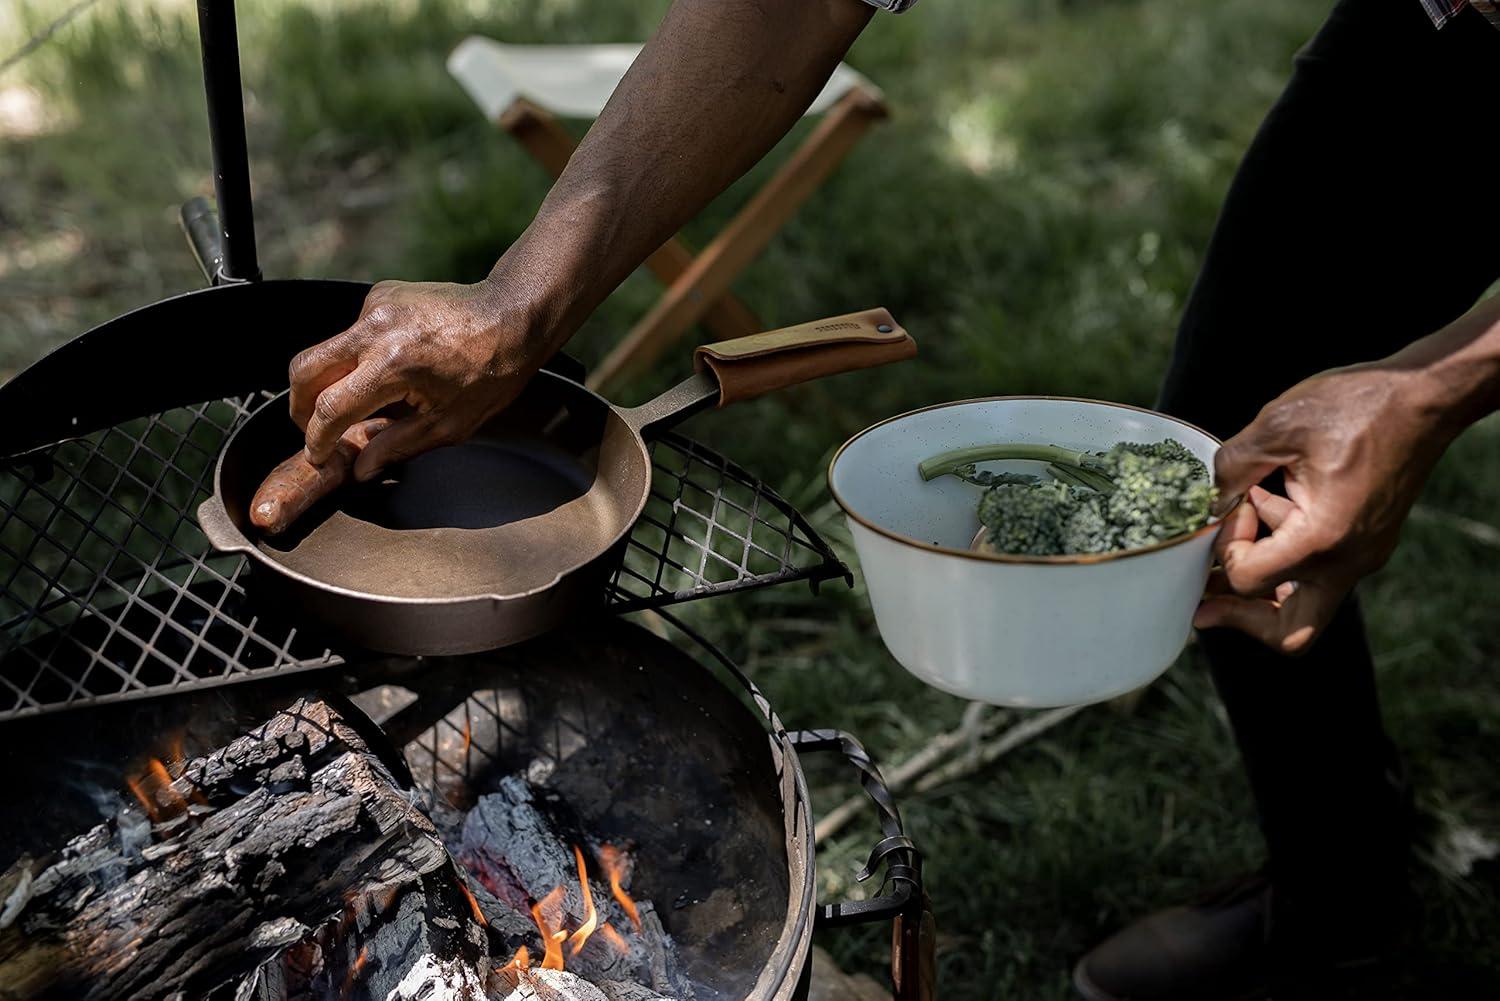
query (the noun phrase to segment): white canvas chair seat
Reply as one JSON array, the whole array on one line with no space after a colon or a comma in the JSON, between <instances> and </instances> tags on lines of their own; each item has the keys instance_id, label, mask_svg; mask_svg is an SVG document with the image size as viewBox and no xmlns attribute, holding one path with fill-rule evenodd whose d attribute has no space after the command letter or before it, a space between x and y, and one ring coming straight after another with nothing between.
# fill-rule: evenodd
<instances>
[{"instance_id":1,"label":"white canvas chair seat","mask_svg":"<svg viewBox=\"0 0 1500 1001\"><path fill-rule=\"evenodd\" d=\"M733 293L729 286L851 150L870 125L888 114L882 94L872 82L850 67L840 64L806 113L823 117L788 159L705 248L694 254L679 237L672 237L644 263L667 287L662 297L591 373L589 384L599 389L650 364L665 348L700 321L722 340L760 331L759 319ZM558 118L596 118L642 48L639 44L556 45L511 45L480 37L468 37L451 53L446 65L487 118L506 130L554 176L561 174L577 145Z\"/></svg>"},{"instance_id":2,"label":"white canvas chair seat","mask_svg":"<svg viewBox=\"0 0 1500 1001\"><path fill-rule=\"evenodd\" d=\"M488 118L495 120L518 98L524 98L560 117L596 118L643 46L638 43L559 45L512 45L473 35L458 45L447 60L447 68ZM823 114L848 92L859 86L878 96L879 90L857 71L841 62L806 114Z\"/></svg>"}]
</instances>

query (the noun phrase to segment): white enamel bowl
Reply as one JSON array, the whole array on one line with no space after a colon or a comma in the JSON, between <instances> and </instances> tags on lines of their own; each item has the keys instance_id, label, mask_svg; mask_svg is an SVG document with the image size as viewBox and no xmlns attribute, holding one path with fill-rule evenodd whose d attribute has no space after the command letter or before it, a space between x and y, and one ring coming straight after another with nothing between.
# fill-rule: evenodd
<instances>
[{"instance_id":1,"label":"white enamel bowl","mask_svg":"<svg viewBox=\"0 0 1500 1001\"><path fill-rule=\"evenodd\" d=\"M845 512L882 639L896 660L927 684L965 698L1014 707L1045 707L1091 703L1131 691L1159 677L1184 648L1210 568L1217 524L1147 549L1089 556L1023 557L980 554L969 547L977 533L979 488L947 475L924 483L917 471L919 461L953 449L999 443L1051 444L1100 451L1122 440L1148 442L1174 437L1211 467L1219 441L1201 430L1161 414L1116 404L1066 398L1002 397L945 404L893 418L857 434L835 454L828 473L832 495ZM987 470L1037 471L1036 463L986 463Z\"/></svg>"}]
</instances>

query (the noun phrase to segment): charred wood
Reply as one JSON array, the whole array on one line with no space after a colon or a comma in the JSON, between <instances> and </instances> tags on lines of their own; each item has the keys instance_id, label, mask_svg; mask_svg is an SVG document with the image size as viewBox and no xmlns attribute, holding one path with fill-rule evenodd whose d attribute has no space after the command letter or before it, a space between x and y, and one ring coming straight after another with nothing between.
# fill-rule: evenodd
<instances>
[{"instance_id":1,"label":"charred wood","mask_svg":"<svg viewBox=\"0 0 1500 1001\"><path fill-rule=\"evenodd\" d=\"M248 999L290 975L267 967L300 950L321 952L314 976L351 976L382 999L408 981L412 968L430 954L483 974L488 962L486 934L467 901L453 864L430 822L404 795L380 755L325 703L301 701L209 756L191 761L177 779L142 780L139 793L151 817L148 843L142 843L142 817L133 808L77 837L52 857L22 859L0 877L0 997L81 999L207 997L228 983ZM341 941L326 930L342 920L354 927Z\"/></svg>"}]
</instances>

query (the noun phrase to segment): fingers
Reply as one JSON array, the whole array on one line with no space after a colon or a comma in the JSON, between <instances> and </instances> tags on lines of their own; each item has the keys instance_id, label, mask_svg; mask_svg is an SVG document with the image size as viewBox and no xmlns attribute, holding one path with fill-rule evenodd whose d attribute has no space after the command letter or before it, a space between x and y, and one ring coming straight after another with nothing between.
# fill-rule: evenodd
<instances>
[{"instance_id":1,"label":"fingers","mask_svg":"<svg viewBox=\"0 0 1500 1001\"><path fill-rule=\"evenodd\" d=\"M1214 544L1214 554L1220 563L1224 562L1226 550L1232 543L1253 541L1257 536L1259 529L1259 518L1252 504L1242 502L1235 507L1224 520Z\"/></svg>"},{"instance_id":2,"label":"fingers","mask_svg":"<svg viewBox=\"0 0 1500 1001\"><path fill-rule=\"evenodd\" d=\"M340 448L352 448L354 457L358 456L369 445L371 440L395 422L389 418L374 418L356 423L343 436L340 441Z\"/></svg>"},{"instance_id":3,"label":"fingers","mask_svg":"<svg viewBox=\"0 0 1500 1001\"><path fill-rule=\"evenodd\" d=\"M315 402L323 391L355 370L358 364L358 352L353 334L356 327L342 334L305 350L294 357L289 367L291 417L298 427L305 431L314 410Z\"/></svg>"},{"instance_id":4,"label":"fingers","mask_svg":"<svg viewBox=\"0 0 1500 1001\"><path fill-rule=\"evenodd\" d=\"M1280 528L1297 508L1296 504L1288 498L1274 494L1259 486L1252 486L1248 493L1248 499L1261 520L1274 531Z\"/></svg>"},{"instance_id":5,"label":"fingers","mask_svg":"<svg viewBox=\"0 0 1500 1001\"><path fill-rule=\"evenodd\" d=\"M1271 493L1254 485L1247 491L1247 500L1233 513L1216 543L1216 554L1233 589L1244 596L1262 594L1295 577L1325 548L1319 541L1305 512L1289 499ZM1272 530L1266 538L1257 538L1260 521Z\"/></svg>"},{"instance_id":6,"label":"fingers","mask_svg":"<svg viewBox=\"0 0 1500 1001\"><path fill-rule=\"evenodd\" d=\"M1200 605L1194 617L1194 626L1201 629L1232 628L1250 635L1276 651L1294 656L1306 651L1334 615L1347 589L1316 582L1300 582L1295 586L1277 588L1278 600L1248 598L1231 595L1209 595Z\"/></svg>"},{"instance_id":7,"label":"fingers","mask_svg":"<svg viewBox=\"0 0 1500 1001\"><path fill-rule=\"evenodd\" d=\"M441 425L428 414L416 414L395 422L372 438L368 446L360 454L354 465L354 477L361 482L373 478L388 465L404 461L447 442L452 438L442 432Z\"/></svg>"},{"instance_id":8,"label":"fingers","mask_svg":"<svg viewBox=\"0 0 1500 1001\"><path fill-rule=\"evenodd\" d=\"M1236 579L1244 581L1247 573L1245 556L1256 544L1262 521L1274 531L1286 525L1288 519L1296 510L1296 505L1286 498L1272 494L1257 485L1249 489L1245 501L1236 506L1225 519L1215 543L1214 551L1216 559L1226 568L1237 560ZM1257 587L1247 593L1257 593L1265 588ZM1255 568L1256 560L1250 560L1250 570ZM1226 587L1230 581L1226 575Z\"/></svg>"},{"instance_id":9,"label":"fingers","mask_svg":"<svg viewBox=\"0 0 1500 1001\"><path fill-rule=\"evenodd\" d=\"M1233 540L1223 546L1220 557L1226 576L1236 592L1247 595L1266 594L1285 581L1296 578L1312 558L1319 554L1321 548L1312 541L1299 513L1268 537L1253 541Z\"/></svg>"},{"instance_id":10,"label":"fingers","mask_svg":"<svg viewBox=\"0 0 1500 1001\"><path fill-rule=\"evenodd\" d=\"M345 432L358 421L362 421L381 408L404 399L405 391L396 381L388 378L372 364L364 363L342 379L324 389L317 397L312 412L305 425L307 455L314 464L327 461Z\"/></svg>"}]
</instances>

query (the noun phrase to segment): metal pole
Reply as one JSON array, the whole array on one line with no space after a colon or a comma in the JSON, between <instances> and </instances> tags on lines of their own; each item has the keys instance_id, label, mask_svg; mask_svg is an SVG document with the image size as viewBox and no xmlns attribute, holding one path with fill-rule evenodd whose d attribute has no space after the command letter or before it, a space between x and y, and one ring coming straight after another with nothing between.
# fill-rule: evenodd
<instances>
[{"instance_id":1,"label":"metal pole","mask_svg":"<svg viewBox=\"0 0 1500 1001\"><path fill-rule=\"evenodd\" d=\"M198 0L197 5L203 71L213 160L222 262L214 282L259 281L261 275L257 260L234 7L234 0Z\"/></svg>"}]
</instances>

